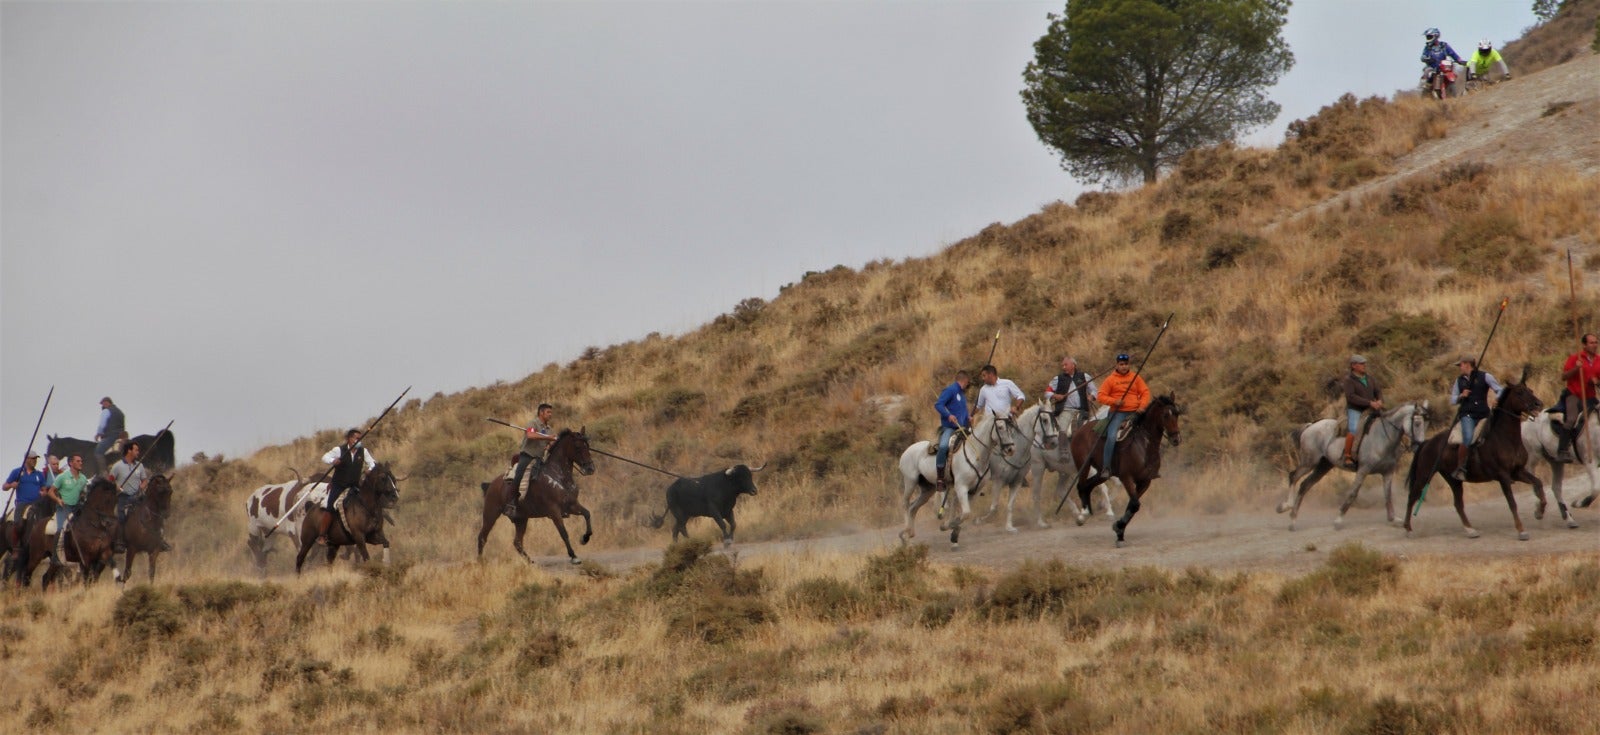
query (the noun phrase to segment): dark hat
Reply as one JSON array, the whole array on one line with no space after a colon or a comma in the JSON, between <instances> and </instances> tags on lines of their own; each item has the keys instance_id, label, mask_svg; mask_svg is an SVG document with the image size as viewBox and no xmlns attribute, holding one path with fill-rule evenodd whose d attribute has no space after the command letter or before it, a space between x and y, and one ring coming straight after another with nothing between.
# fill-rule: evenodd
<instances>
[{"instance_id":1,"label":"dark hat","mask_svg":"<svg viewBox=\"0 0 1600 735\"><path fill-rule=\"evenodd\" d=\"M113 402L109 396L105 396L100 399L100 403L109 403Z\"/></svg>"},{"instance_id":2,"label":"dark hat","mask_svg":"<svg viewBox=\"0 0 1600 735\"><path fill-rule=\"evenodd\" d=\"M1131 356L1126 353L1120 353L1116 355L1115 360L1118 362L1131 362Z\"/></svg>"}]
</instances>

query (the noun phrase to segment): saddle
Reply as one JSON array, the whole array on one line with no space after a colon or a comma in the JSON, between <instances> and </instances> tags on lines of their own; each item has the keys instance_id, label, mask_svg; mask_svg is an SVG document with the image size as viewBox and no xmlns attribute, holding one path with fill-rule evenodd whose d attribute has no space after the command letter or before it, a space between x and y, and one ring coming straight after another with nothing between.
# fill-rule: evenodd
<instances>
[{"instance_id":1,"label":"saddle","mask_svg":"<svg viewBox=\"0 0 1600 735\"><path fill-rule=\"evenodd\" d=\"M957 431L951 438L949 450L952 455L956 453L964 443L966 436L966 432L962 431ZM927 456L933 456L937 455L938 449L938 437L936 434L933 439L929 441L927 449Z\"/></svg>"},{"instance_id":2,"label":"saddle","mask_svg":"<svg viewBox=\"0 0 1600 735\"><path fill-rule=\"evenodd\" d=\"M1479 422L1475 430L1475 435L1469 446L1474 447L1481 445L1486 439L1489 432L1487 431L1489 419L1486 419ZM1452 427L1449 435L1447 438L1447 445L1452 446L1461 446L1462 426L1460 422L1456 422Z\"/></svg>"},{"instance_id":3,"label":"saddle","mask_svg":"<svg viewBox=\"0 0 1600 735\"><path fill-rule=\"evenodd\" d=\"M1351 449L1351 458L1359 457L1360 450L1375 421L1380 417L1379 413L1371 410L1363 411L1363 421ZM1453 442L1459 445L1459 432L1454 437ZM1455 427L1459 431L1459 423Z\"/></svg>"},{"instance_id":4,"label":"saddle","mask_svg":"<svg viewBox=\"0 0 1600 735\"><path fill-rule=\"evenodd\" d=\"M543 458L535 457L528 466L524 474L522 483L516 488L519 492L529 488L534 478L541 473L544 462ZM507 484L515 479L516 459L514 457L502 478Z\"/></svg>"},{"instance_id":5,"label":"saddle","mask_svg":"<svg viewBox=\"0 0 1600 735\"><path fill-rule=\"evenodd\" d=\"M1117 435L1111 440L1114 442L1120 442L1127 438L1135 426L1139 422L1137 418L1135 420L1129 421L1124 421L1119 427ZM1104 436L1109 418L1099 418L1094 421L1092 425L1092 429L1096 434Z\"/></svg>"}]
</instances>

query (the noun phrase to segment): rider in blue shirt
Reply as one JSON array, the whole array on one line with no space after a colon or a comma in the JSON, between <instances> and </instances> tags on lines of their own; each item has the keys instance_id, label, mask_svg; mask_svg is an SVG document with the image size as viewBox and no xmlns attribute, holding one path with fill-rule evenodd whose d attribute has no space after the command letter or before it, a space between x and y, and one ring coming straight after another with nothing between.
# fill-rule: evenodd
<instances>
[{"instance_id":1,"label":"rider in blue shirt","mask_svg":"<svg viewBox=\"0 0 1600 735\"><path fill-rule=\"evenodd\" d=\"M936 464L936 486L939 491L944 491L944 471L949 453L949 445L951 438L957 431L970 426L970 418L964 392L970 381L968 373L964 370L958 370L953 383L946 387L941 393L935 405L940 417L940 432L937 445Z\"/></svg>"},{"instance_id":2,"label":"rider in blue shirt","mask_svg":"<svg viewBox=\"0 0 1600 735\"><path fill-rule=\"evenodd\" d=\"M26 456L24 465L13 470L4 483L4 489L14 491L13 505L14 511L11 540L14 547L20 537L20 532L26 509L39 499L46 480L46 473L36 468L40 456L37 452L29 451Z\"/></svg>"},{"instance_id":3,"label":"rider in blue shirt","mask_svg":"<svg viewBox=\"0 0 1600 735\"><path fill-rule=\"evenodd\" d=\"M1426 42L1421 55L1421 61L1431 69L1437 71L1440 63L1445 58L1452 58L1456 64L1465 66L1466 62L1457 54L1449 44L1441 40L1439 28L1429 28L1425 33Z\"/></svg>"}]
</instances>

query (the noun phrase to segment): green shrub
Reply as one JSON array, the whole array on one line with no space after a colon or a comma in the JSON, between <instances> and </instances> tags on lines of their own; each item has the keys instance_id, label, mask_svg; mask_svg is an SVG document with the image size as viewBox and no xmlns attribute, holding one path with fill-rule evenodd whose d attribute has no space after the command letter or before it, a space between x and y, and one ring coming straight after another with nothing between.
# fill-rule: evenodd
<instances>
[{"instance_id":1,"label":"green shrub","mask_svg":"<svg viewBox=\"0 0 1600 735\"><path fill-rule=\"evenodd\" d=\"M1540 254L1533 242L1523 231L1517 217L1510 212L1493 211L1467 215L1458 220L1443 234L1440 249L1445 252L1448 264L1460 271L1485 276L1509 276L1532 271L1539 265Z\"/></svg>"},{"instance_id":2,"label":"green shrub","mask_svg":"<svg viewBox=\"0 0 1600 735\"><path fill-rule=\"evenodd\" d=\"M525 677L539 670L552 666L558 662L564 652L575 645L573 640L553 631L542 631L528 636L516 653L514 668L518 674Z\"/></svg>"},{"instance_id":3,"label":"green shrub","mask_svg":"<svg viewBox=\"0 0 1600 735\"><path fill-rule=\"evenodd\" d=\"M1072 733L1093 731L1103 724L1093 707L1072 685L1066 682L1052 682L1006 690L982 707L979 712L982 731L996 735L1010 735L1014 733Z\"/></svg>"},{"instance_id":4,"label":"green shrub","mask_svg":"<svg viewBox=\"0 0 1600 735\"><path fill-rule=\"evenodd\" d=\"M1110 586L1110 581L1104 573L1077 567L1069 567L1057 558L1044 563L1027 560L1016 570L1003 576L997 581L993 592L981 609L987 616L1000 619L1030 619L1064 612L1070 604L1084 597L1095 595Z\"/></svg>"},{"instance_id":5,"label":"green shrub","mask_svg":"<svg viewBox=\"0 0 1600 735\"><path fill-rule=\"evenodd\" d=\"M727 704L750 699L781 690L791 683L796 657L794 650L764 651L732 652L693 672L684 681L684 687L696 698L704 697L716 702Z\"/></svg>"},{"instance_id":6,"label":"green shrub","mask_svg":"<svg viewBox=\"0 0 1600 735\"><path fill-rule=\"evenodd\" d=\"M758 597L740 596L709 592L687 600L673 611L668 621L668 631L676 635L715 644L727 643L743 639L760 626L775 621L775 614L766 601Z\"/></svg>"},{"instance_id":7,"label":"green shrub","mask_svg":"<svg viewBox=\"0 0 1600 735\"><path fill-rule=\"evenodd\" d=\"M140 584L126 590L118 599L113 609L113 624L135 639L140 640L161 636L169 636L181 630L185 623L181 606L167 593L146 584Z\"/></svg>"},{"instance_id":8,"label":"green shrub","mask_svg":"<svg viewBox=\"0 0 1600 735\"><path fill-rule=\"evenodd\" d=\"M1596 657L1596 627L1592 621L1573 622L1557 620L1538 624L1528 634L1523 643L1525 653L1532 661L1545 666L1553 666L1591 660Z\"/></svg>"},{"instance_id":9,"label":"green shrub","mask_svg":"<svg viewBox=\"0 0 1600 735\"><path fill-rule=\"evenodd\" d=\"M1376 353L1384 356L1390 366L1410 371L1418 370L1425 362L1438 355L1449 346L1445 325L1438 317L1430 314L1411 315L1405 314L1394 314L1363 328L1352 339L1350 346L1356 352Z\"/></svg>"},{"instance_id":10,"label":"green shrub","mask_svg":"<svg viewBox=\"0 0 1600 735\"><path fill-rule=\"evenodd\" d=\"M920 544L900 546L885 553L869 556L864 567L860 572L858 581L867 597L879 606L891 609L902 607L908 600L920 598L926 589L928 570L928 547Z\"/></svg>"},{"instance_id":11,"label":"green shrub","mask_svg":"<svg viewBox=\"0 0 1600 735\"><path fill-rule=\"evenodd\" d=\"M1399 563L1395 558L1355 542L1340 545L1333 551L1322 569L1287 583L1281 588L1277 599L1280 604L1291 605L1300 603L1318 595L1335 595L1345 597L1368 597L1395 584L1399 574Z\"/></svg>"},{"instance_id":12,"label":"green shrub","mask_svg":"<svg viewBox=\"0 0 1600 735\"><path fill-rule=\"evenodd\" d=\"M790 589L787 597L790 604L805 611L819 620L839 621L848 620L865 606L864 594L858 588L848 582L830 577L822 577L801 581Z\"/></svg>"}]
</instances>

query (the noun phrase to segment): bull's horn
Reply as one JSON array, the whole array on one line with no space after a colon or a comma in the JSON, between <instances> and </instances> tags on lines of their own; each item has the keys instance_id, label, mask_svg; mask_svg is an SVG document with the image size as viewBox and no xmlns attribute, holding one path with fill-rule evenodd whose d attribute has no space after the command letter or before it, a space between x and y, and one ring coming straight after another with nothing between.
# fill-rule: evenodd
<instances>
[{"instance_id":1,"label":"bull's horn","mask_svg":"<svg viewBox=\"0 0 1600 735\"><path fill-rule=\"evenodd\" d=\"M765 462L758 466L750 469L752 473L758 472L765 468Z\"/></svg>"},{"instance_id":2,"label":"bull's horn","mask_svg":"<svg viewBox=\"0 0 1600 735\"><path fill-rule=\"evenodd\" d=\"M725 470L725 475L729 476L733 476L735 467L730 467Z\"/></svg>"},{"instance_id":3,"label":"bull's horn","mask_svg":"<svg viewBox=\"0 0 1600 735\"><path fill-rule=\"evenodd\" d=\"M410 476L404 476L400 477L395 477L394 480L396 483L405 481Z\"/></svg>"}]
</instances>

